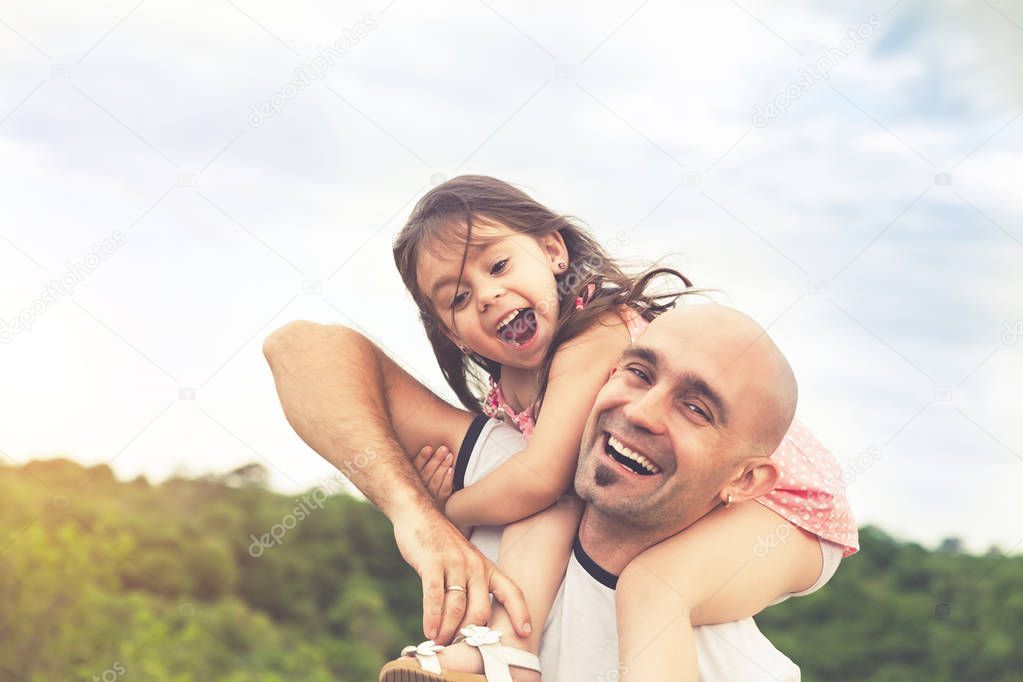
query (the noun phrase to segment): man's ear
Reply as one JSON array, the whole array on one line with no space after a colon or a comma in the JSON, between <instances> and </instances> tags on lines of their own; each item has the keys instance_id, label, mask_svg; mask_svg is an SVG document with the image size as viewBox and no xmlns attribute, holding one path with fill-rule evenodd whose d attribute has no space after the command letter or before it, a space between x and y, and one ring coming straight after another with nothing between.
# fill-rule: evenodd
<instances>
[{"instance_id":1,"label":"man's ear","mask_svg":"<svg viewBox=\"0 0 1023 682\"><path fill-rule=\"evenodd\" d=\"M721 497L725 500L730 493L733 503L740 502L758 497L767 493L774 489L780 475L777 465L768 457L757 457L746 462L736 477L727 483L721 491Z\"/></svg>"},{"instance_id":2,"label":"man's ear","mask_svg":"<svg viewBox=\"0 0 1023 682\"><path fill-rule=\"evenodd\" d=\"M556 274L560 274L565 271L569 262L568 250L560 231L555 231L540 239L541 245L548 257L552 271ZM559 267L563 263L566 267Z\"/></svg>"}]
</instances>

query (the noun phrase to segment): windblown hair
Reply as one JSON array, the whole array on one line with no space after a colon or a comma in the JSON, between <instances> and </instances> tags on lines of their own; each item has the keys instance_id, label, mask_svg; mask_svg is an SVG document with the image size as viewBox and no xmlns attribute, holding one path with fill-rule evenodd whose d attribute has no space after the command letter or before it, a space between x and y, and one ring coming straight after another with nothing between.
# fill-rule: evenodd
<instances>
[{"instance_id":1,"label":"windblown hair","mask_svg":"<svg viewBox=\"0 0 1023 682\"><path fill-rule=\"evenodd\" d=\"M464 406L471 411L479 413L481 409L479 394L485 390L486 376L500 380L501 364L477 354L465 355L445 332L442 314L420 288L417 279L418 255L425 249L448 248L461 243L463 272L470 245L474 245L473 223L500 224L538 239L556 232L561 234L569 255L569 268L557 276L558 318L553 340L539 368L537 411L547 387L552 360L559 347L596 324L605 313L630 306L648 320L673 307L680 295L698 292L687 277L672 268L653 267L636 274L628 274L585 229L571 217L555 213L512 185L488 176L462 175L435 186L419 200L393 245L395 264L419 309L420 317L444 377ZM683 286L667 290L648 292L651 283L659 277L677 278ZM587 303L579 310L574 304L580 295ZM453 328L454 311L450 313Z\"/></svg>"}]
</instances>

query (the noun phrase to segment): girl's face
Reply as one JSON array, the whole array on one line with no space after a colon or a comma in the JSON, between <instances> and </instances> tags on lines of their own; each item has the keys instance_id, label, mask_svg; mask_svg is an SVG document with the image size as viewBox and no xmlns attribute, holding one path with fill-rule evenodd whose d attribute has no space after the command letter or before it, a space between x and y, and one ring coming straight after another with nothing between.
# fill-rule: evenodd
<instances>
[{"instance_id":1,"label":"girl's face","mask_svg":"<svg viewBox=\"0 0 1023 682\"><path fill-rule=\"evenodd\" d=\"M558 232L540 238L517 232L501 224L474 219L472 240L462 269L464 241L421 249L417 265L417 278L420 289L433 303L435 311L453 340L480 355L505 365L527 369L538 368L553 338L559 312L556 274L566 271L568 256L563 239Z\"/></svg>"}]
</instances>

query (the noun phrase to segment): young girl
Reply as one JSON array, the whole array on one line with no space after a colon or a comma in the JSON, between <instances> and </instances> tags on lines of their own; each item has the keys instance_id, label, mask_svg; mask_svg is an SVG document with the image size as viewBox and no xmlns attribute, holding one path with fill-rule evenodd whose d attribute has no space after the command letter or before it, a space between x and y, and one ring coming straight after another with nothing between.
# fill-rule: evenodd
<instances>
[{"instance_id":1,"label":"young girl","mask_svg":"<svg viewBox=\"0 0 1023 682\"><path fill-rule=\"evenodd\" d=\"M415 302L445 378L466 408L511 422L528 440L525 448L476 483L451 494L455 463L446 448L425 448L414 459L421 476L453 522L462 528L509 524L501 538L500 568L523 589L535 628L528 639L517 639L506 612L495 605L489 628L501 631L505 647L536 653L541 629L564 573L582 507L571 494L582 430L596 395L623 351L653 317L674 305L679 294L694 293L691 282L675 270L661 268L630 277L584 230L506 183L485 176L462 176L437 186L420 200L394 245L395 262ZM631 563L617 586L621 679L698 679L691 627L742 619L791 594L817 589L832 576L839 560L857 550L856 530L848 511L837 463L796 421L774 457L782 473L774 492L753 500L723 492L721 507L669 540L647 550ZM481 654L470 628L467 642L440 648L427 641L383 668L381 680L469 680L484 669ZM540 680L534 657L508 654L514 680ZM669 294L647 292L653 279L663 276L677 276L686 290ZM665 619L672 636L658 638L650 617ZM622 454L622 466L643 467ZM658 666L673 660L670 672Z\"/></svg>"}]
</instances>

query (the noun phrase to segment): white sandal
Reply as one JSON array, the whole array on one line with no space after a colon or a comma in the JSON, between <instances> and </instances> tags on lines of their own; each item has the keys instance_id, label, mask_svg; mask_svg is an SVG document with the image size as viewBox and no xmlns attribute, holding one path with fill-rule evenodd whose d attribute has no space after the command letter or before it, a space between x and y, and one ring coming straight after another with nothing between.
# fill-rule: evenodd
<instances>
[{"instance_id":1,"label":"white sandal","mask_svg":"<svg viewBox=\"0 0 1023 682\"><path fill-rule=\"evenodd\" d=\"M460 672L443 672L436 652L446 648L430 639L416 646L407 646L401 651L402 657L386 664L382 669L379 678L380 682L511 682L510 665L540 672L539 658L532 653L500 644L501 632L484 626L471 625L460 630L461 636L453 643L464 642L479 649L483 660L484 674Z\"/></svg>"}]
</instances>

